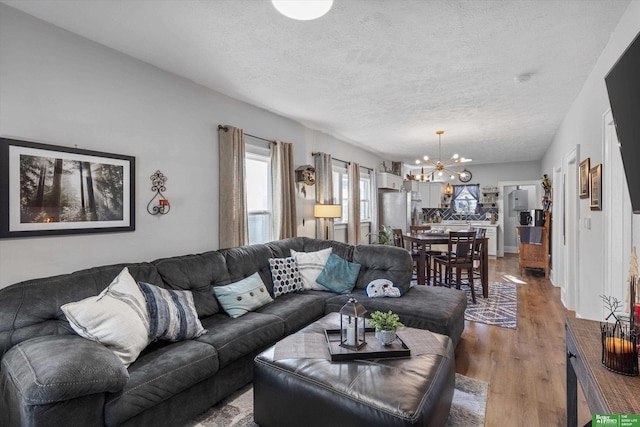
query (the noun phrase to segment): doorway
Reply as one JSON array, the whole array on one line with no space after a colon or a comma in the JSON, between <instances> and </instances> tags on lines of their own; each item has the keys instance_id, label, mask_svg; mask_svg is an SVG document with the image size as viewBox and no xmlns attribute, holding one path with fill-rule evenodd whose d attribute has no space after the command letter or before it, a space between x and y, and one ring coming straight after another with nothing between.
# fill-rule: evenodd
<instances>
[{"instance_id":1,"label":"doorway","mask_svg":"<svg viewBox=\"0 0 640 427\"><path fill-rule=\"evenodd\" d=\"M566 308L578 312L577 301L578 261L579 257L579 238L580 216L578 189L579 145L576 145L574 149L565 157L564 167L565 171L564 205L565 209L565 242L563 250L564 282L565 286L561 289L565 292L561 292L561 299Z\"/></svg>"},{"instance_id":2,"label":"doorway","mask_svg":"<svg viewBox=\"0 0 640 427\"><path fill-rule=\"evenodd\" d=\"M498 234L498 240L497 257L503 257L505 252L505 244L509 245L507 252L513 251L513 243L512 239L516 232L515 229L517 218L510 216L509 207L509 192L518 187L530 189L532 191L528 191L529 209L541 208L541 188L539 180L527 180L525 181L498 181L499 192L498 205L498 210L500 213L498 220L499 227Z\"/></svg>"}]
</instances>

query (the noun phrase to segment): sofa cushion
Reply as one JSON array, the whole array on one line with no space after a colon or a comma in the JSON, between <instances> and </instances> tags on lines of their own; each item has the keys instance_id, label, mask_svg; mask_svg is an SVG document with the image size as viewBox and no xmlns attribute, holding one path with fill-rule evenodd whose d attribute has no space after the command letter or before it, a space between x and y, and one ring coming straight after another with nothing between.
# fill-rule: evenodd
<instances>
[{"instance_id":1,"label":"sofa cushion","mask_svg":"<svg viewBox=\"0 0 640 427\"><path fill-rule=\"evenodd\" d=\"M273 301L262 280L257 272L252 275L235 283L222 286L214 286L213 289L216 297L226 313L233 318L237 318L266 304Z\"/></svg>"},{"instance_id":2,"label":"sofa cushion","mask_svg":"<svg viewBox=\"0 0 640 427\"><path fill-rule=\"evenodd\" d=\"M64 304L61 308L74 330L82 337L101 343L111 350L121 359L125 366L129 366L149 343L149 314L144 296L126 266L99 295L76 302Z\"/></svg>"},{"instance_id":3,"label":"sofa cushion","mask_svg":"<svg viewBox=\"0 0 640 427\"><path fill-rule=\"evenodd\" d=\"M308 291L302 291L302 292L284 295L277 298L271 303L257 310L258 313L269 314L277 317L284 322L284 335L290 334L318 319L324 315L324 304L325 298L316 294L321 293L331 295L331 293L324 291L313 294Z\"/></svg>"},{"instance_id":4,"label":"sofa cushion","mask_svg":"<svg viewBox=\"0 0 640 427\"><path fill-rule=\"evenodd\" d=\"M0 289L0 356L14 345L20 342L34 337L60 334L77 335L71 327L60 307L66 303L75 302L98 294L106 288L126 265L132 278L159 285L163 284L155 266L150 263L139 263L135 264L123 264L95 267L67 274L25 281L5 288Z\"/></svg>"},{"instance_id":5,"label":"sofa cushion","mask_svg":"<svg viewBox=\"0 0 640 427\"><path fill-rule=\"evenodd\" d=\"M354 246L344 243L331 240L314 239L312 238L302 237L303 241L303 248L298 251L313 252L328 248L332 248L332 253L348 261L353 261ZM292 249L299 250L294 248Z\"/></svg>"},{"instance_id":6,"label":"sofa cushion","mask_svg":"<svg viewBox=\"0 0 640 427\"><path fill-rule=\"evenodd\" d=\"M34 338L20 343L7 352L2 361L2 375L10 377L10 381L19 392L24 404L31 405L40 405L67 400L90 394L121 390L129 380L127 369L113 352L98 343L73 335L51 336Z\"/></svg>"},{"instance_id":7,"label":"sofa cushion","mask_svg":"<svg viewBox=\"0 0 640 427\"><path fill-rule=\"evenodd\" d=\"M165 289L140 281L138 284L145 297L149 314L149 338L173 341L179 341L187 339L195 338L206 332L199 321L195 307L191 291L180 291Z\"/></svg>"},{"instance_id":8,"label":"sofa cushion","mask_svg":"<svg viewBox=\"0 0 640 427\"><path fill-rule=\"evenodd\" d=\"M282 295L299 291L303 289L303 283L295 259L292 257L287 257L285 258L269 258L269 264L271 272L273 284L273 295L276 298Z\"/></svg>"},{"instance_id":9,"label":"sofa cushion","mask_svg":"<svg viewBox=\"0 0 640 427\"><path fill-rule=\"evenodd\" d=\"M195 305L199 317L209 316L218 313L220 309L211 291L211 287L216 284L223 284L230 283L225 259L219 252L211 251L200 254L189 255L160 259L153 262L168 288L176 290L188 290L192 292Z\"/></svg>"},{"instance_id":10,"label":"sofa cushion","mask_svg":"<svg viewBox=\"0 0 640 427\"><path fill-rule=\"evenodd\" d=\"M292 256L291 250L299 251L300 252L304 250L304 237L293 237L280 240L272 241L264 244L272 251L272 257L277 258L281 258L285 257Z\"/></svg>"},{"instance_id":11,"label":"sofa cushion","mask_svg":"<svg viewBox=\"0 0 640 427\"><path fill-rule=\"evenodd\" d=\"M284 322L276 316L254 312L250 312L242 316L234 319L226 315L219 314L202 319L203 325L210 332L196 339L197 341L206 343L216 348L221 369L240 358L274 343L284 336Z\"/></svg>"},{"instance_id":12,"label":"sofa cushion","mask_svg":"<svg viewBox=\"0 0 640 427\"><path fill-rule=\"evenodd\" d=\"M107 426L115 426L121 424L130 418L170 398L176 394L214 375L219 369L216 349L211 346L194 340L188 340L175 343L166 343L152 344L149 349L141 354L137 361L130 366L129 370L130 380L120 392L109 394L106 399L105 408L105 422Z\"/></svg>"},{"instance_id":13,"label":"sofa cushion","mask_svg":"<svg viewBox=\"0 0 640 427\"><path fill-rule=\"evenodd\" d=\"M456 347L464 329L464 312L467 306L466 293L460 290L443 287L421 286L413 286L401 298L368 298L363 289L354 289L351 295L336 295L326 300L325 313L338 312L351 296L355 297L370 313L377 310L385 312L390 310L399 315L401 321L405 326L427 330L449 336Z\"/></svg>"},{"instance_id":14,"label":"sofa cushion","mask_svg":"<svg viewBox=\"0 0 640 427\"><path fill-rule=\"evenodd\" d=\"M384 245L359 245L355 247L353 254L353 261L362 265L356 284L356 288L365 289L370 282L376 279L385 279L390 280L396 287L401 288L404 294L409 290L410 286L411 275L413 270L413 262L411 256L408 251L402 248Z\"/></svg>"},{"instance_id":15,"label":"sofa cushion","mask_svg":"<svg viewBox=\"0 0 640 427\"><path fill-rule=\"evenodd\" d=\"M219 251L224 257L227 265L229 282L223 283L221 282L217 285L224 285L236 282L249 276L256 272L258 272L271 295L273 296L273 284L268 259L273 257L270 247L263 244L253 245L233 248L223 249Z\"/></svg>"},{"instance_id":16,"label":"sofa cushion","mask_svg":"<svg viewBox=\"0 0 640 427\"><path fill-rule=\"evenodd\" d=\"M302 279L305 290L326 290L326 288L316 282L317 278L324 268L332 251L332 247L314 252L298 252L292 249L291 250L291 255L295 260L299 270L300 275Z\"/></svg>"},{"instance_id":17,"label":"sofa cushion","mask_svg":"<svg viewBox=\"0 0 640 427\"><path fill-rule=\"evenodd\" d=\"M342 294L347 294L352 291L355 286L361 266L360 264L349 262L334 254L331 254L324 268L316 280L320 284L331 291Z\"/></svg>"}]
</instances>

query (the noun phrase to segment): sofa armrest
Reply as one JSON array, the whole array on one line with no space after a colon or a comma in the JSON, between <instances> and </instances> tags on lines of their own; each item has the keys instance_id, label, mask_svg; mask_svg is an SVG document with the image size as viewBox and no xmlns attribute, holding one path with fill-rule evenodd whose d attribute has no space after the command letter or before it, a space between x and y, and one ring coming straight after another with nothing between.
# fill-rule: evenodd
<instances>
[{"instance_id":1,"label":"sofa armrest","mask_svg":"<svg viewBox=\"0 0 640 427\"><path fill-rule=\"evenodd\" d=\"M91 394L106 392L115 392L121 390L129 379L128 371L115 354L102 345L75 335L55 335L30 339L11 348L2 359L1 375L18 391L24 405L39 405L67 400Z\"/></svg>"}]
</instances>

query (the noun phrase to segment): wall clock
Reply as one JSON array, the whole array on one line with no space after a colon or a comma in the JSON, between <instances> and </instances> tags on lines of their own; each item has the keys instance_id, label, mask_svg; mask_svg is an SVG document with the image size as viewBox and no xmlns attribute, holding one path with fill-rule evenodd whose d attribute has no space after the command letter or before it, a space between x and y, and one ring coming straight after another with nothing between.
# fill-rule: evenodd
<instances>
[{"instance_id":1,"label":"wall clock","mask_svg":"<svg viewBox=\"0 0 640 427\"><path fill-rule=\"evenodd\" d=\"M472 178L472 176L471 172L465 169L458 175L460 181L465 183L469 182Z\"/></svg>"}]
</instances>

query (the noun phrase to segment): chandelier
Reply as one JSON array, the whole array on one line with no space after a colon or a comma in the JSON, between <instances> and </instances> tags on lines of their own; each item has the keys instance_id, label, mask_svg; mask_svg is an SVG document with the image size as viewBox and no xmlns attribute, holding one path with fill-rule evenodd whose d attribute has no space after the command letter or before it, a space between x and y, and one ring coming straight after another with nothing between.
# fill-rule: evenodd
<instances>
[{"instance_id":1,"label":"chandelier","mask_svg":"<svg viewBox=\"0 0 640 427\"><path fill-rule=\"evenodd\" d=\"M438 159L436 162L428 156L424 156L424 160L428 165L433 167L433 171L429 171L426 173L434 173L441 177L446 173L453 179L457 176L459 176L466 171L454 171L448 168L458 163L463 163L472 161L472 159L467 159L456 154L455 154L449 159L443 162L441 159L441 137L445 130L437 130L439 150L438 151ZM422 167L419 177L419 181L425 181L425 176L424 167ZM422 164L421 160L416 160L416 164Z\"/></svg>"}]
</instances>

